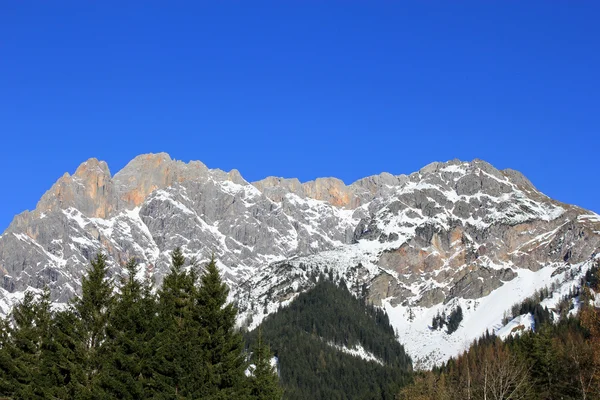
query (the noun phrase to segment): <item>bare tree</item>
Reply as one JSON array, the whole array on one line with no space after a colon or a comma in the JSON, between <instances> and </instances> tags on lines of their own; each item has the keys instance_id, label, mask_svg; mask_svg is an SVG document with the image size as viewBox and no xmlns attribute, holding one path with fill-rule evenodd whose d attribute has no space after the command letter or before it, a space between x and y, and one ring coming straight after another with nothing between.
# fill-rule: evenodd
<instances>
[{"instance_id":1,"label":"bare tree","mask_svg":"<svg viewBox=\"0 0 600 400\"><path fill-rule=\"evenodd\" d=\"M520 400L525 398L532 389L529 376L529 369L526 362L509 353L509 351L500 346L494 348L486 354L484 364L483 400Z\"/></svg>"}]
</instances>

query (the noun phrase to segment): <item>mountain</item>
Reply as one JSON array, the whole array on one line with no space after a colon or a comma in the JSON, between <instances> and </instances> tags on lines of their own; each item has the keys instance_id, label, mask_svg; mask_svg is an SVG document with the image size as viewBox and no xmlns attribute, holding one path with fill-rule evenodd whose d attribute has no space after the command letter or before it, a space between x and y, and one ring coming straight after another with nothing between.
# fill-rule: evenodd
<instances>
[{"instance_id":1,"label":"mountain","mask_svg":"<svg viewBox=\"0 0 600 400\"><path fill-rule=\"evenodd\" d=\"M197 160L186 164L163 153L138 156L113 176L106 163L92 158L79 166L73 175L64 174L40 200L35 210L17 215L0 238L0 308L5 314L27 288L50 287L54 302L64 303L78 292L80 277L97 251L105 253L113 275L121 274L124 262L134 256L140 261L140 276L153 276L159 283L169 266L169 252L181 245L186 256L207 261L214 252L224 277L232 288L231 298L240 308L240 324L256 327L263 318L315 284L315 277L324 272L333 280L345 280L353 293L367 296L368 301L385 309L417 368L426 367L459 353L486 330L500 331L513 303L520 303L543 287L552 287L552 296L544 300L552 309L598 258L600 243L600 215L556 201L539 192L521 173L510 169L499 171L485 161L433 163L410 175L379 174L346 185L336 178L322 178L309 182L271 177L249 184L237 171L210 169ZM431 328L433 317L442 312L449 314L460 306L464 315L455 332Z\"/></svg>"}]
</instances>

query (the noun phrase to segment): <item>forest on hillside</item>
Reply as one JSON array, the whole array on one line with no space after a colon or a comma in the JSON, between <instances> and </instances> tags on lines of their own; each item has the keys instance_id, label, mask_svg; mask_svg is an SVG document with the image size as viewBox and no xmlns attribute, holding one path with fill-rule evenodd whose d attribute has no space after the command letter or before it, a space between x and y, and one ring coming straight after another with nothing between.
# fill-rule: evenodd
<instances>
[{"instance_id":1,"label":"forest on hillside","mask_svg":"<svg viewBox=\"0 0 600 400\"><path fill-rule=\"evenodd\" d=\"M261 325L262 334L279 360L281 380L285 391L285 399L295 400L306 399L394 399L398 389L411 380L412 362L397 338L385 312L352 295L343 282L338 286L321 275L316 286L310 290L299 295L289 306L266 318ZM370 361L342 352L338 348L353 349L359 346L378 361ZM257 331L246 334L250 343L254 342Z\"/></svg>"},{"instance_id":2,"label":"forest on hillside","mask_svg":"<svg viewBox=\"0 0 600 400\"><path fill-rule=\"evenodd\" d=\"M595 306L595 297L599 290L598 266L594 266L582 281L578 300L581 308L576 316L564 316L555 323L548 316L548 310L542 313L534 330L507 339L503 341L489 332L471 345L467 351L432 371L416 373L412 384L402 389L398 396L398 400L462 400L466 399L515 400L551 400L600 399L600 309ZM528 299L519 309L541 310L538 304L532 305Z\"/></svg>"}]
</instances>

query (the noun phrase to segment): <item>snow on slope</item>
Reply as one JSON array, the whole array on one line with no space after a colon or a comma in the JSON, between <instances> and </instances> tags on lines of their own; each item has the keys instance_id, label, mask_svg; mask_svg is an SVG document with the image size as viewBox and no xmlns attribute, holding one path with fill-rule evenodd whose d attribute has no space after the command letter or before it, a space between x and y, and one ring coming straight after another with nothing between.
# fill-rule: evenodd
<instances>
[{"instance_id":1,"label":"snow on slope","mask_svg":"<svg viewBox=\"0 0 600 400\"><path fill-rule=\"evenodd\" d=\"M332 347L344 353L349 354L355 357L358 357L364 360L369 361L375 362L380 365L384 365L383 361L377 357L372 353L366 350L365 350L363 346L359 344L351 348L333 343L334 342L328 342L327 344Z\"/></svg>"},{"instance_id":2,"label":"snow on slope","mask_svg":"<svg viewBox=\"0 0 600 400\"><path fill-rule=\"evenodd\" d=\"M581 263L568 268L575 272L574 279L565 281L567 271L551 276L560 266L549 266L538 271L518 270L518 277L508 282L485 297L478 299L453 299L447 304L442 304L429 308L413 308L402 306L392 306L386 301L384 307L390 318L390 322L398 332L400 340L413 359L415 369L427 369L435 365L461 353L468 348L471 343L487 331L505 338L516 325L524 325L524 329L530 329L532 324L524 315L504 326L501 321L513 305L521 302L538 290L549 286L555 281L562 287L557 293L564 293L582 277L591 266L591 262ZM447 314L459 304L463 311L463 319L458 329L450 335L444 330L431 330L432 317L445 310ZM553 306L558 302L558 294L542 305ZM410 315L416 316L410 321ZM553 298L555 303L550 302Z\"/></svg>"}]
</instances>

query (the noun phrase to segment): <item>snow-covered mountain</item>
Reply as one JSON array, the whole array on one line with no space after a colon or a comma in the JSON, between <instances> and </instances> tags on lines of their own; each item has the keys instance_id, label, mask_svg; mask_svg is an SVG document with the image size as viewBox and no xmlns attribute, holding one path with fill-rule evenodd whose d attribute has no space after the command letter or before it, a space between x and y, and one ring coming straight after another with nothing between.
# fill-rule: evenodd
<instances>
[{"instance_id":1,"label":"snow-covered mountain","mask_svg":"<svg viewBox=\"0 0 600 400\"><path fill-rule=\"evenodd\" d=\"M79 166L74 175L63 175L39 201L35 210L18 215L0 238L1 309L4 314L26 289L49 286L56 302L65 302L79 291L79 280L91 257L100 251L107 254L113 273L118 275L124 262L134 256L140 261L140 275L152 275L159 281L169 268L169 252L181 245L186 255L205 261L214 253L240 309L240 322L255 326L267 315L313 284L320 273L345 280L350 288L387 310L404 346L418 364L425 367L456 354L487 329L507 333L501 322L507 310L542 287L554 285L557 302L596 259L600 245L600 216L577 207L560 203L539 192L521 173L511 170L498 170L484 161L433 163L408 176L386 174L368 177L348 185L335 178L324 178L302 184L296 179L269 178L249 184L238 172L209 169L199 162L182 163L163 153L138 156L112 177L106 164L92 158ZM460 304L465 316L458 330L452 334L430 329L432 317L442 310L450 311ZM526 320L527 316L517 316L511 327Z\"/></svg>"}]
</instances>

